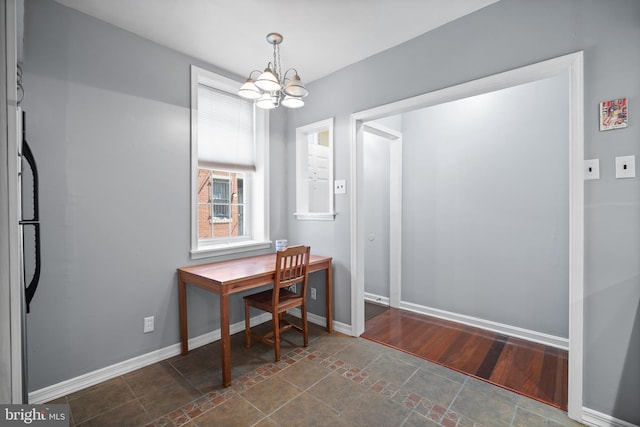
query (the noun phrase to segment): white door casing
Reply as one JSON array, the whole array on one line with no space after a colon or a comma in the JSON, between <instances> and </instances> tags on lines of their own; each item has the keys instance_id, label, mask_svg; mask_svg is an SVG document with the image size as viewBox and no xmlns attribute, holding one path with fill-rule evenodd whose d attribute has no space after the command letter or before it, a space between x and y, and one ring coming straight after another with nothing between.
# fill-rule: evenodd
<instances>
[{"instance_id":1,"label":"white door casing","mask_svg":"<svg viewBox=\"0 0 640 427\"><path fill-rule=\"evenodd\" d=\"M23 403L22 355L22 340L23 318L22 301L23 291L20 279L20 236L18 212L19 201L18 184L18 151L17 92L17 0L6 0L3 4L2 19L5 24L1 37L5 53L2 60L2 91L3 105L0 109L0 126L3 130L0 139L0 200L7 200L0 204L0 299L2 305L0 309L0 369L3 378L10 378L0 385L0 403Z\"/></svg>"},{"instance_id":2,"label":"white door casing","mask_svg":"<svg viewBox=\"0 0 640 427\"><path fill-rule=\"evenodd\" d=\"M358 187L363 181L363 143L364 123L385 117L495 91L547 78L565 72L569 73L569 148L569 353L568 413L570 418L582 421L583 362L584 262L584 180L583 171L584 149L584 105L583 52L577 52L531 65L395 102L352 114L350 118L351 194L350 204L351 212L351 316L352 334L359 337L364 331L364 245L365 233L362 215L363 198Z\"/></svg>"}]
</instances>

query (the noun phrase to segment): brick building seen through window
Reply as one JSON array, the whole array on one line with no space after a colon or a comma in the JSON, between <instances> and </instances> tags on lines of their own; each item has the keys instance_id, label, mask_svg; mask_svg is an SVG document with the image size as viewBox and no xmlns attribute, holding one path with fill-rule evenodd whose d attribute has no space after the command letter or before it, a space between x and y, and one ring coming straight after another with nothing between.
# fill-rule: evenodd
<instances>
[{"instance_id":1,"label":"brick building seen through window","mask_svg":"<svg viewBox=\"0 0 640 427\"><path fill-rule=\"evenodd\" d=\"M244 178L243 173L218 170L200 169L198 171L198 238L202 240L231 237L245 236L244 217Z\"/></svg>"}]
</instances>

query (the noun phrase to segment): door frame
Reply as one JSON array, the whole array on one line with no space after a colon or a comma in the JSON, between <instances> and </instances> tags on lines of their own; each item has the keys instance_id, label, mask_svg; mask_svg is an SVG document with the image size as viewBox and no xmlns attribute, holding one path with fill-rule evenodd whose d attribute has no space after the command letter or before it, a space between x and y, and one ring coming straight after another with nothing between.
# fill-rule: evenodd
<instances>
[{"instance_id":1,"label":"door frame","mask_svg":"<svg viewBox=\"0 0 640 427\"><path fill-rule=\"evenodd\" d=\"M390 128L374 122L363 123L363 131L389 140L389 233L389 307L400 308L401 293L402 227L402 133Z\"/></svg>"},{"instance_id":2,"label":"door frame","mask_svg":"<svg viewBox=\"0 0 640 427\"><path fill-rule=\"evenodd\" d=\"M352 335L359 336L364 332L364 224L362 214L363 198L358 185L363 182L363 156L362 151L364 122L482 94L551 77L568 71L569 75L569 192L569 333L568 414L570 418L582 421L583 374L584 250L584 102L583 51L577 52L428 93L355 113L350 116L350 164L351 195L350 202L351 218L351 315Z\"/></svg>"},{"instance_id":3,"label":"door frame","mask_svg":"<svg viewBox=\"0 0 640 427\"><path fill-rule=\"evenodd\" d=\"M0 168L0 200L7 200L0 209L0 292L2 305L0 309L0 370L4 376L8 373L9 382L3 382L0 392L0 402L24 403L25 389L25 380L23 376L23 292L20 267L21 239L18 214L19 210L18 175L18 145L21 141L18 137L17 108L17 77L16 73L18 33L17 24L18 6L16 0L5 0L0 18L5 23L4 30L0 38L5 51L1 62L2 88L0 92L3 102L0 112L0 125L2 132L0 139L0 163L7 167Z\"/></svg>"}]
</instances>

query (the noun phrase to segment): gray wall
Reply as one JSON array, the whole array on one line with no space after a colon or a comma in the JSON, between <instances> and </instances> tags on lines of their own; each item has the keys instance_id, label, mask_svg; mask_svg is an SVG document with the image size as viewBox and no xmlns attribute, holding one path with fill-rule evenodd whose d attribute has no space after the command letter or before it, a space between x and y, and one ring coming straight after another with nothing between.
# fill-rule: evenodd
<instances>
[{"instance_id":1,"label":"gray wall","mask_svg":"<svg viewBox=\"0 0 640 427\"><path fill-rule=\"evenodd\" d=\"M36 390L179 342L176 268L193 263L189 257L190 223L190 63L218 72L224 72L48 0L31 0L26 3L24 79L25 96L23 105L28 115L28 138L38 162L40 177L43 267L40 285L28 316L30 390ZM190 337L197 336L218 328L218 297L198 289L188 289ZM283 235L286 225L283 216L286 192L271 192L272 237ZM279 161L286 155L282 136L286 120L273 113L271 159ZM271 180L273 186L286 187L285 171L273 166ZM241 298L234 298L230 321L243 321ZM155 333L142 334L143 317L155 315Z\"/></svg>"},{"instance_id":2,"label":"gray wall","mask_svg":"<svg viewBox=\"0 0 640 427\"><path fill-rule=\"evenodd\" d=\"M402 300L568 339L569 167L569 78L566 72L559 76L403 114L403 221Z\"/></svg>"},{"instance_id":3,"label":"gray wall","mask_svg":"<svg viewBox=\"0 0 640 427\"><path fill-rule=\"evenodd\" d=\"M637 404L640 388L640 317L638 308L640 299L640 179L616 180L613 176L614 156L639 154L640 129L631 116L629 129L599 132L597 124L597 106L600 101L626 96L634 106L640 93L640 54L636 48L640 43L640 3L635 0L612 0L605 2L594 0L504 0L387 51L364 60L309 85L310 94L304 108L292 113L288 140L293 141L293 128L332 116L335 117L335 177L348 179L350 169L349 114L373 107L581 50L585 56L585 158L600 158L602 179L585 183L585 291L584 406L640 425L640 409ZM338 215L333 223L290 222L289 237L308 242L314 247L335 257L336 290L334 303L336 320L350 322L350 259L349 196L338 195L335 199ZM295 210L294 191L290 189L289 213ZM291 165L289 172L290 181L295 176ZM288 144L291 154L294 150L293 144Z\"/></svg>"}]
</instances>

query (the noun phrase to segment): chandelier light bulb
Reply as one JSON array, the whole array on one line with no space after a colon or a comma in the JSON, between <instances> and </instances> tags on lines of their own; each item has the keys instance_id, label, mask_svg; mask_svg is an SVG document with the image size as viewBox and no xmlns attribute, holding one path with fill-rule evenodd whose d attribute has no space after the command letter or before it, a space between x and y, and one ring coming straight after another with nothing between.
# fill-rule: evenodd
<instances>
[{"instance_id":1,"label":"chandelier light bulb","mask_svg":"<svg viewBox=\"0 0 640 427\"><path fill-rule=\"evenodd\" d=\"M256 102L256 106L262 109L273 109L277 107L278 105L276 101L278 98L267 92L265 92Z\"/></svg>"},{"instance_id":2,"label":"chandelier light bulb","mask_svg":"<svg viewBox=\"0 0 640 427\"><path fill-rule=\"evenodd\" d=\"M262 95L262 93L258 87L256 86L254 81L250 77L240 88L238 91L238 95L244 98L249 99L259 99Z\"/></svg>"},{"instance_id":3,"label":"chandelier light bulb","mask_svg":"<svg viewBox=\"0 0 640 427\"><path fill-rule=\"evenodd\" d=\"M264 71L258 78L255 83L257 87L263 91L270 92L279 91L282 87L277 76L275 74L268 66Z\"/></svg>"},{"instance_id":4,"label":"chandelier light bulb","mask_svg":"<svg viewBox=\"0 0 640 427\"><path fill-rule=\"evenodd\" d=\"M290 108L300 108L300 107L304 106L304 101L299 97L297 97L286 95L285 96L281 103L284 106Z\"/></svg>"},{"instance_id":5,"label":"chandelier light bulb","mask_svg":"<svg viewBox=\"0 0 640 427\"><path fill-rule=\"evenodd\" d=\"M307 90L302 83L298 74L296 73L293 77L288 83L282 91L287 95L300 98L305 97L309 94Z\"/></svg>"}]
</instances>

